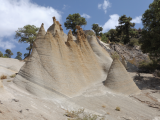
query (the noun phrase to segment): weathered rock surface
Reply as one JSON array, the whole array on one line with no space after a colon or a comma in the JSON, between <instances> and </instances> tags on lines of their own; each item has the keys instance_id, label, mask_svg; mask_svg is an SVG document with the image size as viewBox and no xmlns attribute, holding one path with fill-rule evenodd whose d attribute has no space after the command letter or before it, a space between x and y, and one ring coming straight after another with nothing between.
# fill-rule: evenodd
<instances>
[{"instance_id":1,"label":"weathered rock surface","mask_svg":"<svg viewBox=\"0 0 160 120\"><path fill-rule=\"evenodd\" d=\"M107 78L104 83L105 86L116 92L131 95L129 94L134 94L140 92L140 91L136 85L133 80L128 73L123 65L119 60L120 59L114 59L114 61L113 61L108 74Z\"/></svg>"},{"instance_id":2,"label":"weathered rock surface","mask_svg":"<svg viewBox=\"0 0 160 120\"><path fill-rule=\"evenodd\" d=\"M109 68L112 62L112 58L109 55L104 49L100 47L96 40L95 36L88 38L91 42L89 43L86 36L81 28L77 25L77 39L76 43L73 39L73 36L71 30L68 34L67 41L60 24L53 17L54 24L49 28L46 33L42 24L36 39L33 45L32 53L31 54L27 61L24 65L20 70L18 74L14 80L14 83L18 85L32 93L38 96L49 97L53 97L52 94L57 94L64 97L71 97L79 94L83 92L87 88L93 84L102 81L106 79Z\"/></svg>"}]
</instances>

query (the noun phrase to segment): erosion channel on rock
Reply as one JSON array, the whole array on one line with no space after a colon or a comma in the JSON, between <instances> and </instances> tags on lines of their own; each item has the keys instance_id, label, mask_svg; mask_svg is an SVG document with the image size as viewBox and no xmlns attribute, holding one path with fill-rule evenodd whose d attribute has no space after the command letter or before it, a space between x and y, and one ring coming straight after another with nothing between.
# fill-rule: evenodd
<instances>
[{"instance_id":1,"label":"erosion channel on rock","mask_svg":"<svg viewBox=\"0 0 160 120\"><path fill-rule=\"evenodd\" d=\"M81 28L77 25L77 39L73 41L73 36L71 31L69 31L68 36L64 33L62 28L58 21L53 17L54 24L50 26L46 33L43 24L41 26L38 34L33 46L32 52L30 56L26 62L22 67L17 75L14 80L14 83L35 95L45 97L52 97L52 95L58 95L67 97L71 97L79 94L92 85L98 82L105 80L110 67L112 62L112 58L109 55L98 43L95 36L86 36Z\"/></svg>"}]
</instances>

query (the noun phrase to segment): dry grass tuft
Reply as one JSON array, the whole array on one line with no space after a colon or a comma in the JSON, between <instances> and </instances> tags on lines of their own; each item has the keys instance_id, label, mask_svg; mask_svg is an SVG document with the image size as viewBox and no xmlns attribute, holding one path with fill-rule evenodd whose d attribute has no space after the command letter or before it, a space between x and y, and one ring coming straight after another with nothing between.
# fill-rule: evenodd
<instances>
[{"instance_id":1,"label":"dry grass tuft","mask_svg":"<svg viewBox=\"0 0 160 120\"><path fill-rule=\"evenodd\" d=\"M14 74L9 77L13 78L17 75L15 74Z\"/></svg>"},{"instance_id":2,"label":"dry grass tuft","mask_svg":"<svg viewBox=\"0 0 160 120\"><path fill-rule=\"evenodd\" d=\"M6 79L8 77L4 75L2 75L1 74L0 79Z\"/></svg>"},{"instance_id":3,"label":"dry grass tuft","mask_svg":"<svg viewBox=\"0 0 160 120\"><path fill-rule=\"evenodd\" d=\"M105 104L104 106L103 104L102 108L106 108Z\"/></svg>"},{"instance_id":4,"label":"dry grass tuft","mask_svg":"<svg viewBox=\"0 0 160 120\"><path fill-rule=\"evenodd\" d=\"M120 111L120 107L116 107L116 109L114 110Z\"/></svg>"},{"instance_id":5,"label":"dry grass tuft","mask_svg":"<svg viewBox=\"0 0 160 120\"><path fill-rule=\"evenodd\" d=\"M102 116L97 115L93 114L88 114L84 112L84 109L81 109L77 111L69 111L67 110L65 115L70 118L67 119L69 120L104 120L104 117Z\"/></svg>"}]
</instances>

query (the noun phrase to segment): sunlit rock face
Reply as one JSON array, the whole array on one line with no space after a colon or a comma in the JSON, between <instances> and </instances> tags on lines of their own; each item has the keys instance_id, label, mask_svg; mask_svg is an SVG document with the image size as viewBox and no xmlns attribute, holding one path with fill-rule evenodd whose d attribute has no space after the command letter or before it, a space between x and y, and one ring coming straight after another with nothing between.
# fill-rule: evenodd
<instances>
[{"instance_id":1,"label":"sunlit rock face","mask_svg":"<svg viewBox=\"0 0 160 120\"><path fill-rule=\"evenodd\" d=\"M112 62L112 58L109 55L98 43L95 36L87 37L81 28L77 25L77 41L73 40L73 36L71 30L69 31L68 36L64 33L60 23L53 17L54 24L50 26L46 33L43 24L41 26L39 32L35 41L33 45L32 52L30 56L17 75L14 80L14 83L28 91L33 94L43 97L49 97L57 95L68 97L72 97L77 95L81 93L86 89L97 82L101 82L105 80L110 67Z\"/></svg>"},{"instance_id":2,"label":"sunlit rock face","mask_svg":"<svg viewBox=\"0 0 160 120\"><path fill-rule=\"evenodd\" d=\"M107 79L105 80L104 85L109 88L115 92L129 95L132 94L134 94L140 92L139 88L138 88L129 74L126 70L124 66L119 60L120 59L115 59L112 63L112 64L108 73Z\"/></svg>"}]
</instances>

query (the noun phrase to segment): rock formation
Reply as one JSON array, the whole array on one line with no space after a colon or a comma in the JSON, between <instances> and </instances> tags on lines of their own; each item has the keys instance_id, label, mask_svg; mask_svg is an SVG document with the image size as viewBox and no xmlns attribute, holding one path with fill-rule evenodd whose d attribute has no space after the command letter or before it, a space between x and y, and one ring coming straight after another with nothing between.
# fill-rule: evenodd
<instances>
[{"instance_id":1,"label":"rock formation","mask_svg":"<svg viewBox=\"0 0 160 120\"><path fill-rule=\"evenodd\" d=\"M116 92L125 94L129 94L138 93L140 91L132 79L129 74L126 70L122 63L118 60L120 59L114 59L114 61L113 61L108 74L107 78L104 83L105 86Z\"/></svg>"},{"instance_id":2,"label":"rock formation","mask_svg":"<svg viewBox=\"0 0 160 120\"><path fill-rule=\"evenodd\" d=\"M92 85L98 82L104 81L106 79L109 68L112 62L112 60L109 55L104 49L100 47L96 40L95 36L90 37L88 38L83 31L78 25L77 28L77 40L75 41L73 40L73 36L71 31L69 31L68 36L64 33L62 28L60 24L56 20L54 16L53 18L54 24L49 27L46 33L42 23L39 32L35 41L33 44L32 52L26 63L23 65L18 74L13 81L14 83L35 95L45 97L49 97L56 94L67 97L71 97L79 94Z\"/></svg>"}]
</instances>

